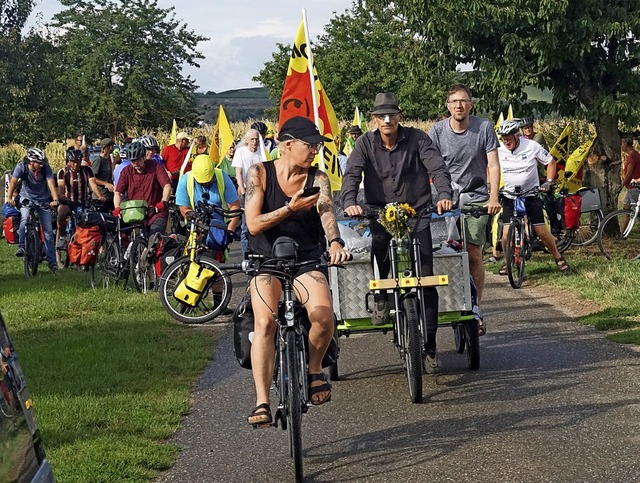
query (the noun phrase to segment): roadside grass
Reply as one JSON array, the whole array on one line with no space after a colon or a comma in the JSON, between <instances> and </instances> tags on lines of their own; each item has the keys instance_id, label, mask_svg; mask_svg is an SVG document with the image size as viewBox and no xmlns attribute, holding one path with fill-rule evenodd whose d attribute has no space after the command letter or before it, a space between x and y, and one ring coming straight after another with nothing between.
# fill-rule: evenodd
<instances>
[{"instance_id":1,"label":"roadside grass","mask_svg":"<svg viewBox=\"0 0 640 483\"><path fill-rule=\"evenodd\" d=\"M558 271L550 255L537 252L527 263L525 269L525 279L537 285L543 285L550 288L560 288L571 291L577 299L593 301L602 308L598 311L577 319L582 323L593 326L599 330L610 332L606 337L613 341L628 344L640 344L640 303L637 298L640 285L640 261L623 261L611 262L602 257L596 245L586 247L570 248L564 255L571 266L570 274L563 274ZM490 267L495 274L499 270L500 264Z\"/></svg>"},{"instance_id":2,"label":"roadside grass","mask_svg":"<svg viewBox=\"0 0 640 483\"><path fill-rule=\"evenodd\" d=\"M58 481L70 482L149 481L174 464L178 448L167 441L179 426L182 416L189 412L190 396L195 382L212 356L213 337L206 327L181 326L165 313L156 294L144 295L118 287L107 290L91 290L86 274L72 269L52 275L43 263L36 277L25 279L21 260L14 256L15 248L0 240L0 308L17 350L35 406L48 458Z\"/></svg>"}]
</instances>

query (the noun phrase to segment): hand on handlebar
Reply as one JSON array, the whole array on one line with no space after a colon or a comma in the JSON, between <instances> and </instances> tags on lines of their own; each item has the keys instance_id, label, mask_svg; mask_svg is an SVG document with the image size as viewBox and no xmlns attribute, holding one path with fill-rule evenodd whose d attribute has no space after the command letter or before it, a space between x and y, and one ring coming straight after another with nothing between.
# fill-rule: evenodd
<instances>
[{"instance_id":1,"label":"hand on handlebar","mask_svg":"<svg viewBox=\"0 0 640 483\"><path fill-rule=\"evenodd\" d=\"M489 215L494 215L498 213L499 213L502 208L498 200L494 201L490 200L483 206L486 208Z\"/></svg>"},{"instance_id":2,"label":"hand on handlebar","mask_svg":"<svg viewBox=\"0 0 640 483\"><path fill-rule=\"evenodd\" d=\"M540 191L547 192L551 191L553 183L552 181L547 181L540 186Z\"/></svg>"},{"instance_id":3,"label":"hand on handlebar","mask_svg":"<svg viewBox=\"0 0 640 483\"><path fill-rule=\"evenodd\" d=\"M356 217L364 215L364 211L360 205L353 205L348 207L344 208L344 212L349 216L352 217Z\"/></svg>"},{"instance_id":4,"label":"hand on handlebar","mask_svg":"<svg viewBox=\"0 0 640 483\"><path fill-rule=\"evenodd\" d=\"M328 260L331 265L343 265L343 263L352 259L352 255L350 253L337 243L332 243L328 250L329 256L329 260Z\"/></svg>"},{"instance_id":5,"label":"hand on handlebar","mask_svg":"<svg viewBox=\"0 0 640 483\"><path fill-rule=\"evenodd\" d=\"M452 201L449 199L442 199L437 202L436 209L437 207L437 213L441 216L444 212L449 211L452 209L453 205Z\"/></svg>"}]
</instances>

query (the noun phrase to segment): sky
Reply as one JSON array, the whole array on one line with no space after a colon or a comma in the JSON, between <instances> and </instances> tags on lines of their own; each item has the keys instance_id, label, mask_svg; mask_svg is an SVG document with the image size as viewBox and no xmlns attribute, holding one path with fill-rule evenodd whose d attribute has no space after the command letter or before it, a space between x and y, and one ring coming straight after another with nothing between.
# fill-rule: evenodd
<instances>
[{"instance_id":1,"label":"sky","mask_svg":"<svg viewBox=\"0 0 640 483\"><path fill-rule=\"evenodd\" d=\"M161 8L175 7L176 18L187 24L189 30L211 39L198 45L198 49L206 58L198 60L200 68L186 67L182 72L194 78L201 92L212 91L218 93L228 90L260 86L252 80L272 57L277 42L292 44L301 19L302 8L306 9L310 37L312 41L324 33L324 28L335 15L351 8L353 0L308 0L304 2L293 0L270 0L266 1L252 0L157 0ZM34 9L29 20L29 25L34 25L40 20L46 23L64 7L58 0L40 0Z\"/></svg>"}]
</instances>

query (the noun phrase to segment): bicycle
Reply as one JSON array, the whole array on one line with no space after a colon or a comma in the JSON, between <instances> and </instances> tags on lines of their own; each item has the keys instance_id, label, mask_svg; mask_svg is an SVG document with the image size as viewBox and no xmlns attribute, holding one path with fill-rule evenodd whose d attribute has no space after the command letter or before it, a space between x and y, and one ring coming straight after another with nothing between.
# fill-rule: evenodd
<instances>
[{"instance_id":1,"label":"bicycle","mask_svg":"<svg viewBox=\"0 0 640 483\"><path fill-rule=\"evenodd\" d=\"M56 252L59 265L60 268L68 268L70 264L68 253L69 242L71 241L76 229L77 223L77 218L85 209L80 205L72 203L60 198L59 205L67 205L71 206L71 209L65 229L65 234L66 242L63 247L59 242L56 245Z\"/></svg>"},{"instance_id":2,"label":"bicycle","mask_svg":"<svg viewBox=\"0 0 640 483\"><path fill-rule=\"evenodd\" d=\"M630 209L624 209L614 210L605 216L599 229L597 235L597 240L600 251L607 259L612 261L625 260L636 260L640 259L640 224L637 220L640 209L640 201L631 205ZM640 188L640 183L632 183L632 187L636 188Z\"/></svg>"},{"instance_id":3,"label":"bicycle","mask_svg":"<svg viewBox=\"0 0 640 483\"><path fill-rule=\"evenodd\" d=\"M24 251L23 262L25 277L36 276L39 265L45 258L43 248L43 244L41 232L42 230L37 207L49 209L49 206L43 206L27 199L22 199L17 205L17 207L23 206L28 208L29 212L25 226Z\"/></svg>"},{"instance_id":4,"label":"bicycle","mask_svg":"<svg viewBox=\"0 0 640 483\"><path fill-rule=\"evenodd\" d=\"M295 274L302 268L313 265L318 269L326 269L328 265L326 255L322 259L297 262L296 241L286 237L281 237L274 241L272 258L251 254L249 259L239 263L222 263L219 268L227 273L240 271L251 277L262 275L270 275L279 279L282 285L282 298L278 305L276 321L277 327L275 342L276 346L276 359L274 367L273 381L278 395L278 407L271 424L257 425L253 427L271 426L278 427L289 431L289 441L290 455L294 460L294 470L296 481L302 481L304 476L303 467L302 416L312 405L310 400L307 382L308 370L308 357L301 317L301 304L296 300L293 287Z\"/></svg>"},{"instance_id":5,"label":"bicycle","mask_svg":"<svg viewBox=\"0 0 640 483\"><path fill-rule=\"evenodd\" d=\"M206 247L206 239L212 225L211 218L213 214L220 214L224 219L242 216L243 210L226 210L219 206L200 201L188 218L189 228L189 235L183 256L170 263L162 273L159 283L159 294L162 305L169 314L178 321L189 324L202 324L213 320L225 310L231 297L232 285L230 278L219 266L219 261L208 255L212 252ZM226 227L222 229L226 232Z\"/></svg>"},{"instance_id":6,"label":"bicycle","mask_svg":"<svg viewBox=\"0 0 640 483\"><path fill-rule=\"evenodd\" d=\"M599 193L597 189L581 188L577 191L581 198L581 212L579 226L575 232L572 242L572 246L587 246L597 241L597 236L604 219L604 214L601 208Z\"/></svg>"}]
</instances>

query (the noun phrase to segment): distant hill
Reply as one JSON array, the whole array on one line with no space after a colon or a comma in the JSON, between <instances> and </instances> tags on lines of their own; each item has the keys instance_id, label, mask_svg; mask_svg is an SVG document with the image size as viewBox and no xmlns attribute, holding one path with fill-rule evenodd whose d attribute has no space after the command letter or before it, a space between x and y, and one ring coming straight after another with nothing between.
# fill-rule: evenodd
<instances>
[{"instance_id":1,"label":"distant hill","mask_svg":"<svg viewBox=\"0 0 640 483\"><path fill-rule=\"evenodd\" d=\"M216 93L210 91L206 93L196 93L197 106L200 113L200 119L210 124L216 121L219 105L222 104L230 122L246 121L248 118L259 119L266 118L265 109L277 107L268 97L267 88L252 88L232 90Z\"/></svg>"}]
</instances>

